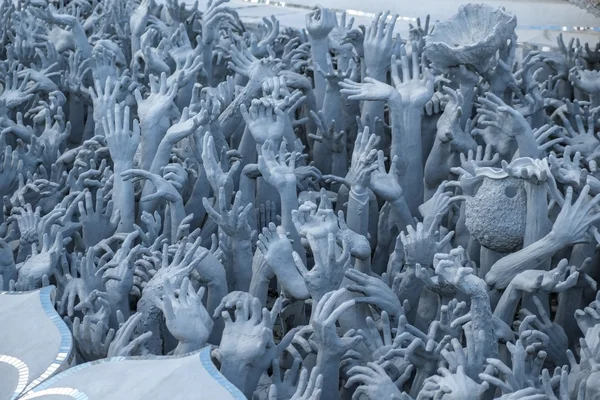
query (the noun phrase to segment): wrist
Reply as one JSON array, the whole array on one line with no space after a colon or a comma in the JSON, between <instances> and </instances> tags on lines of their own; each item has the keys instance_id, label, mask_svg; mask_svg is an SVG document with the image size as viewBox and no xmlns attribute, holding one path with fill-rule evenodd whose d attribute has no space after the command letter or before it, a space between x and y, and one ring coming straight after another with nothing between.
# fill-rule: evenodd
<instances>
[{"instance_id":1,"label":"wrist","mask_svg":"<svg viewBox=\"0 0 600 400\"><path fill-rule=\"evenodd\" d=\"M386 79L387 71L379 65L373 65L371 66L367 65L366 72L366 76L377 80L381 82L386 82Z\"/></svg>"},{"instance_id":2,"label":"wrist","mask_svg":"<svg viewBox=\"0 0 600 400\"><path fill-rule=\"evenodd\" d=\"M392 198L384 199L389 202L392 207L398 207L402 205L402 204L405 200L404 199L403 192L401 191Z\"/></svg>"},{"instance_id":3,"label":"wrist","mask_svg":"<svg viewBox=\"0 0 600 400\"><path fill-rule=\"evenodd\" d=\"M314 49L316 45L317 46L328 46L329 43L328 38L328 33L324 35L313 35L315 34L309 32L309 34L311 45L311 49Z\"/></svg>"},{"instance_id":4,"label":"wrist","mask_svg":"<svg viewBox=\"0 0 600 400\"><path fill-rule=\"evenodd\" d=\"M336 366L337 369L340 363L343 353L341 355L339 351L335 351L329 348L322 349L324 348L319 347L317 355L317 359L316 363L320 368L321 373L324 373L324 369L327 369L327 366Z\"/></svg>"},{"instance_id":5,"label":"wrist","mask_svg":"<svg viewBox=\"0 0 600 400\"><path fill-rule=\"evenodd\" d=\"M114 159L114 166L115 174L120 176L120 173L130 169L133 169L133 160L122 160L118 158Z\"/></svg>"},{"instance_id":6,"label":"wrist","mask_svg":"<svg viewBox=\"0 0 600 400\"><path fill-rule=\"evenodd\" d=\"M287 181L282 185L278 186L277 189L280 195L282 206L287 205L297 206L298 203L296 185L296 180L292 181Z\"/></svg>"},{"instance_id":7,"label":"wrist","mask_svg":"<svg viewBox=\"0 0 600 400\"><path fill-rule=\"evenodd\" d=\"M543 238L542 237L541 241L547 242L548 246L555 247L557 250L566 246L570 243L569 239L566 234L561 234L560 232L556 232L554 226L551 231Z\"/></svg>"},{"instance_id":8,"label":"wrist","mask_svg":"<svg viewBox=\"0 0 600 400\"><path fill-rule=\"evenodd\" d=\"M245 388L245 382L248 375L250 369L248 364L238 357L233 360L221 360L221 364L220 371L223 376L233 384L241 391L243 392Z\"/></svg>"},{"instance_id":9,"label":"wrist","mask_svg":"<svg viewBox=\"0 0 600 400\"><path fill-rule=\"evenodd\" d=\"M182 341L180 340L174 352L174 355L181 355L193 352L202 348L205 344L198 341Z\"/></svg>"},{"instance_id":10,"label":"wrist","mask_svg":"<svg viewBox=\"0 0 600 400\"><path fill-rule=\"evenodd\" d=\"M361 199L365 197L368 197L368 192L367 187L366 185L358 184L353 184L351 187L351 192L356 196Z\"/></svg>"},{"instance_id":11,"label":"wrist","mask_svg":"<svg viewBox=\"0 0 600 400\"><path fill-rule=\"evenodd\" d=\"M402 99L399 92L395 89L394 92L387 101L391 109L399 110L403 108L404 106Z\"/></svg>"}]
</instances>

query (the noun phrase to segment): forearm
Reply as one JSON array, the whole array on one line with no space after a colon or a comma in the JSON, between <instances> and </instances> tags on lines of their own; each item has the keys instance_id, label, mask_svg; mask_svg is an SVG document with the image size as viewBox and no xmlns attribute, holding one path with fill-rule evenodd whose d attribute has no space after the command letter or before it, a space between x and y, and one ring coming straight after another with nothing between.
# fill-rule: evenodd
<instances>
[{"instance_id":1,"label":"forearm","mask_svg":"<svg viewBox=\"0 0 600 400\"><path fill-rule=\"evenodd\" d=\"M384 121L384 113L385 101L364 101L362 105L361 120L362 118L363 123L367 123L367 115L372 122L376 117L377 117ZM386 71L380 71L376 68L370 67L366 67L366 76L377 80L381 82L387 82Z\"/></svg>"},{"instance_id":2,"label":"forearm","mask_svg":"<svg viewBox=\"0 0 600 400\"><path fill-rule=\"evenodd\" d=\"M115 161L114 166L115 171L114 176L113 200L115 204L115 209L120 211L120 220L117 228L116 233L128 233L133 231L133 227L135 220L135 197L133 184L129 181L125 181L121 176L121 173L133 168L133 162L123 162Z\"/></svg>"},{"instance_id":3,"label":"forearm","mask_svg":"<svg viewBox=\"0 0 600 400\"><path fill-rule=\"evenodd\" d=\"M407 226L414 226L414 220L412 214L411 214L404 196L402 196L397 199L390 202L391 208L391 212L395 223L399 230L400 231L404 231Z\"/></svg>"},{"instance_id":4,"label":"forearm","mask_svg":"<svg viewBox=\"0 0 600 400\"><path fill-rule=\"evenodd\" d=\"M196 351L205 347L206 343L196 342L182 342L180 341L175 349L173 353L173 355L181 355L190 353Z\"/></svg>"},{"instance_id":5,"label":"forearm","mask_svg":"<svg viewBox=\"0 0 600 400\"><path fill-rule=\"evenodd\" d=\"M168 203L170 219L171 229L171 241L175 243L179 227L187 215L184 207L182 198L179 196L177 200L173 202Z\"/></svg>"},{"instance_id":6,"label":"forearm","mask_svg":"<svg viewBox=\"0 0 600 400\"><path fill-rule=\"evenodd\" d=\"M134 55L141 49L141 39L139 35L134 33L132 33L131 36L131 54Z\"/></svg>"},{"instance_id":7,"label":"forearm","mask_svg":"<svg viewBox=\"0 0 600 400\"><path fill-rule=\"evenodd\" d=\"M407 203L412 214L416 215L419 205L423 203L424 193L422 151L421 128L421 114L422 110L401 104L397 101L393 101L389 104L392 111L392 141L390 157L398 156L399 162L399 176L400 184L407 196Z\"/></svg>"},{"instance_id":8,"label":"forearm","mask_svg":"<svg viewBox=\"0 0 600 400\"><path fill-rule=\"evenodd\" d=\"M590 105L590 109L594 109L595 108L600 107L600 93L592 93L594 94L589 94Z\"/></svg>"},{"instance_id":9,"label":"forearm","mask_svg":"<svg viewBox=\"0 0 600 400\"><path fill-rule=\"evenodd\" d=\"M327 54L329 54L329 39L327 37L323 39L311 39L311 56L313 63L313 70L317 72L317 65L324 71L328 71L327 62ZM320 74L316 72L314 73L315 89L314 88L317 108L322 109L326 86L326 79Z\"/></svg>"},{"instance_id":10,"label":"forearm","mask_svg":"<svg viewBox=\"0 0 600 400\"><path fill-rule=\"evenodd\" d=\"M497 338L494 331L493 316L491 309L490 300L486 290L483 287L477 290L475 294L470 294L471 302L470 312L471 316L470 328L473 333L474 340L480 341L479 332L483 332L482 344L484 355L482 362L491 357L498 358L498 349ZM477 376L482 369L483 365L469 365L470 376ZM473 279L481 279L473 277Z\"/></svg>"},{"instance_id":11,"label":"forearm","mask_svg":"<svg viewBox=\"0 0 600 400\"><path fill-rule=\"evenodd\" d=\"M250 288L250 284L252 279L252 259L253 261L252 245L249 237L247 238L234 237L232 241L233 253L233 270L235 275L234 290L247 292Z\"/></svg>"},{"instance_id":12,"label":"forearm","mask_svg":"<svg viewBox=\"0 0 600 400\"><path fill-rule=\"evenodd\" d=\"M525 183L525 188L527 195L527 209L526 226L524 240L524 246L527 246L542 238L550 232L551 224L548 217L547 186L545 183L538 184L527 181Z\"/></svg>"},{"instance_id":13,"label":"forearm","mask_svg":"<svg viewBox=\"0 0 600 400\"><path fill-rule=\"evenodd\" d=\"M429 155L426 161L424 171L424 181L427 191L430 192L435 191L443 181L447 180L450 173L451 158L453 157L453 154L450 143L442 143L440 140L436 139Z\"/></svg>"},{"instance_id":14,"label":"forearm","mask_svg":"<svg viewBox=\"0 0 600 400\"><path fill-rule=\"evenodd\" d=\"M590 194L593 195L600 193L600 180L599 180L593 176L588 174L586 183L590 186Z\"/></svg>"},{"instance_id":15,"label":"forearm","mask_svg":"<svg viewBox=\"0 0 600 400\"><path fill-rule=\"evenodd\" d=\"M333 170L332 159L332 153L330 145L323 142L315 141L314 144L312 154L315 167L319 169L323 174L334 174ZM341 175L336 176L345 176L345 174ZM322 135L326 135L326 133L322 133Z\"/></svg>"},{"instance_id":16,"label":"forearm","mask_svg":"<svg viewBox=\"0 0 600 400\"><path fill-rule=\"evenodd\" d=\"M303 116L310 117L310 111L318 112L321 109L317 109L316 98L313 90L311 86L310 88L305 88L304 93L306 97ZM307 132L317 132L317 126L315 122L311 117L306 124Z\"/></svg>"},{"instance_id":17,"label":"forearm","mask_svg":"<svg viewBox=\"0 0 600 400\"><path fill-rule=\"evenodd\" d=\"M220 115L218 119L221 127L221 131L226 139L227 139L231 136L242 121L242 118L240 110L240 105L243 104L249 105L252 99L256 97L260 97L259 95L261 88L260 84L257 84L250 81Z\"/></svg>"},{"instance_id":18,"label":"forearm","mask_svg":"<svg viewBox=\"0 0 600 400\"><path fill-rule=\"evenodd\" d=\"M249 373L250 367L241 360L237 359L232 361L226 360L222 361L220 371L225 378L242 392L245 392L245 385L247 377Z\"/></svg>"},{"instance_id":19,"label":"forearm","mask_svg":"<svg viewBox=\"0 0 600 400\"><path fill-rule=\"evenodd\" d=\"M365 188L353 186L350 191L348 203L347 220L347 225L349 229L360 235L367 237L368 232L369 210L369 194L367 189ZM356 269L364 273L371 274L370 257L366 260L357 260L355 266Z\"/></svg>"},{"instance_id":20,"label":"forearm","mask_svg":"<svg viewBox=\"0 0 600 400\"><path fill-rule=\"evenodd\" d=\"M321 391L321 399L339 399L339 391L338 387L339 383L339 373L341 357L334 354L327 354L320 349L318 350L316 366L319 369L319 373L326 377L323 381L323 385Z\"/></svg>"},{"instance_id":21,"label":"forearm","mask_svg":"<svg viewBox=\"0 0 600 400\"><path fill-rule=\"evenodd\" d=\"M509 325L511 325L517 308L521 297L521 292L513 287L510 283L503 293L493 313L493 315Z\"/></svg>"},{"instance_id":22,"label":"forearm","mask_svg":"<svg viewBox=\"0 0 600 400\"><path fill-rule=\"evenodd\" d=\"M540 151L533 135L530 130L526 132L516 135L516 139L518 147L519 155L521 157L529 157L535 159L539 158L540 154Z\"/></svg>"},{"instance_id":23,"label":"forearm","mask_svg":"<svg viewBox=\"0 0 600 400\"><path fill-rule=\"evenodd\" d=\"M401 302L408 301L409 307L409 311L406 316L409 323L414 323L417 313L418 306L424 284L421 279L417 278L415 272L415 266L409 266L404 265L407 270L400 283L398 290L398 297Z\"/></svg>"},{"instance_id":24,"label":"forearm","mask_svg":"<svg viewBox=\"0 0 600 400\"><path fill-rule=\"evenodd\" d=\"M257 161L257 144L247 126L246 126L242 135L238 148L238 150L242 156L241 163L240 167L243 169L246 165L258 162Z\"/></svg>"},{"instance_id":25,"label":"forearm","mask_svg":"<svg viewBox=\"0 0 600 400\"><path fill-rule=\"evenodd\" d=\"M582 297L584 288L576 286L559 294L558 306L555 314L554 322L558 324L564 328L565 332L569 338L569 343L573 343L579 338L580 332L575 319L573 310L581 308ZM573 246L569 260L569 265L581 266L588 257L594 257L596 250L596 241L588 243L581 243ZM592 272L588 270L582 272Z\"/></svg>"},{"instance_id":26,"label":"forearm","mask_svg":"<svg viewBox=\"0 0 600 400\"><path fill-rule=\"evenodd\" d=\"M95 122L93 118L93 106L88 104L87 107L87 117L85 123L83 135L83 140L87 140L92 138L95 134Z\"/></svg>"},{"instance_id":27,"label":"forearm","mask_svg":"<svg viewBox=\"0 0 600 400\"><path fill-rule=\"evenodd\" d=\"M69 121L71 124L71 133L69 141L77 144L81 143L84 134L85 122L84 116L85 104L81 98L81 97L73 93L71 93L69 97Z\"/></svg>"},{"instance_id":28,"label":"forearm","mask_svg":"<svg viewBox=\"0 0 600 400\"><path fill-rule=\"evenodd\" d=\"M330 152L331 162L331 174L343 177L347 175L348 171L348 159L345 147L341 152Z\"/></svg>"},{"instance_id":29,"label":"forearm","mask_svg":"<svg viewBox=\"0 0 600 400\"><path fill-rule=\"evenodd\" d=\"M129 297L128 295L122 296L119 292L111 294L109 287L107 287L107 293L109 294L109 298L110 308L111 312L109 320L109 327L116 330L119 326L119 322L117 318L117 311L121 311L125 320L127 320L130 316L130 310Z\"/></svg>"},{"instance_id":30,"label":"forearm","mask_svg":"<svg viewBox=\"0 0 600 400\"><path fill-rule=\"evenodd\" d=\"M241 192L241 199L242 205L255 204L256 183L255 179L249 177L243 173L242 173L240 177L239 188L238 192ZM257 224L256 217L254 213L248 213L248 219L249 223L252 229L257 229Z\"/></svg>"},{"instance_id":31,"label":"forearm","mask_svg":"<svg viewBox=\"0 0 600 400\"><path fill-rule=\"evenodd\" d=\"M168 165L173 145L164 141L163 139L159 145L150 167L149 172L160 176L162 168ZM144 211L152 213L157 209L160 200L156 199L156 200L141 202L139 211L140 215ZM152 193L154 189L152 183L148 181L145 181L142 188L142 198Z\"/></svg>"},{"instance_id":32,"label":"forearm","mask_svg":"<svg viewBox=\"0 0 600 400\"><path fill-rule=\"evenodd\" d=\"M463 96L463 101L462 108L463 112L461 118L461 127L465 127L468 120L471 116L471 110L473 109L473 105L475 96L475 84L465 83L460 83L460 92ZM500 95L501 99L502 97L501 93Z\"/></svg>"},{"instance_id":33,"label":"forearm","mask_svg":"<svg viewBox=\"0 0 600 400\"><path fill-rule=\"evenodd\" d=\"M306 256L304 248L301 243L301 238L293 223L291 215L293 210L297 210L298 204L295 182L283 188L279 191L281 202L281 224L285 231L289 233L289 238L293 240L292 245L293 248L305 263L306 261Z\"/></svg>"},{"instance_id":34,"label":"forearm","mask_svg":"<svg viewBox=\"0 0 600 400\"><path fill-rule=\"evenodd\" d=\"M207 288L207 297L206 308L209 315L214 315L215 310L219 305L222 299L228 294L228 290L226 281L224 268L220 265L223 275L222 282L208 283ZM224 327L224 320L220 319L214 321L214 325L208 340L209 343L218 345L221 339Z\"/></svg>"},{"instance_id":35,"label":"forearm","mask_svg":"<svg viewBox=\"0 0 600 400\"><path fill-rule=\"evenodd\" d=\"M206 212L202 203L202 198L210 196L210 185L202 168L199 168L199 173L190 196L185 205L185 211L187 215L194 213L194 217L193 221L195 226L199 226L204 219Z\"/></svg>"},{"instance_id":36,"label":"forearm","mask_svg":"<svg viewBox=\"0 0 600 400\"><path fill-rule=\"evenodd\" d=\"M207 79L207 85L212 86L212 69L213 47L213 43L212 42L208 43L204 43L204 46L202 54L203 67L206 73Z\"/></svg>"},{"instance_id":37,"label":"forearm","mask_svg":"<svg viewBox=\"0 0 600 400\"><path fill-rule=\"evenodd\" d=\"M325 121L329 123L335 119L337 128L340 129L341 124L343 120L343 114L341 104L341 95L338 88L332 88L330 84L327 84L323 102L322 110Z\"/></svg>"},{"instance_id":38,"label":"forearm","mask_svg":"<svg viewBox=\"0 0 600 400\"><path fill-rule=\"evenodd\" d=\"M23 240L23 238L21 238L19 242L19 247L17 255L16 262L19 263L24 262L32 253L31 248L32 250L32 244L31 242L27 240Z\"/></svg>"},{"instance_id":39,"label":"forearm","mask_svg":"<svg viewBox=\"0 0 600 400\"><path fill-rule=\"evenodd\" d=\"M75 40L75 47L81 51L82 59L87 59L91 57L92 53L92 48L89 42L86 34L79 22L78 22L70 26Z\"/></svg>"},{"instance_id":40,"label":"forearm","mask_svg":"<svg viewBox=\"0 0 600 400\"><path fill-rule=\"evenodd\" d=\"M141 139L140 145L141 159L140 163L142 169L149 171L160 145L161 139L164 135L164 132L157 132L161 129L160 124L155 121L151 122L144 122L140 121Z\"/></svg>"},{"instance_id":41,"label":"forearm","mask_svg":"<svg viewBox=\"0 0 600 400\"><path fill-rule=\"evenodd\" d=\"M526 270L535 269L537 266L551 257L558 251L562 249L565 244L557 240L554 234L551 231L548 235L534 243L514 253L508 255L497 261L491 268L485 277L486 283L496 289L501 289L506 287L517 274Z\"/></svg>"},{"instance_id":42,"label":"forearm","mask_svg":"<svg viewBox=\"0 0 600 400\"><path fill-rule=\"evenodd\" d=\"M274 275L273 271L271 269L266 263L261 252L256 252L252 261L252 278L250 284L249 293L260 300L263 307L266 306L269 284Z\"/></svg>"},{"instance_id":43,"label":"forearm","mask_svg":"<svg viewBox=\"0 0 600 400\"><path fill-rule=\"evenodd\" d=\"M526 180L524 184L527 195L527 203L526 226L523 244L524 248L548 234L551 228L551 223L548 217L548 195L547 184L543 182L539 184ZM528 309L534 309L535 305L530 294L524 293L521 306ZM536 268L547 271L551 269L551 260L547 259ZM539 293L537 296L543 304L549 304L547 293Z\"/></svg>"}]
</instances>

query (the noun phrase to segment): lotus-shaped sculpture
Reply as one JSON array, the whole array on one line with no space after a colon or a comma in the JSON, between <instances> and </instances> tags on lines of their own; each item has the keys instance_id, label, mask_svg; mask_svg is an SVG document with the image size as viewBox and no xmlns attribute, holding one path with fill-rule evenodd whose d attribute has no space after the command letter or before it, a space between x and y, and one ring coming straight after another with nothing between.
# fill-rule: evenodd
<instances>
[{"instance_id":1,"label":"lotus-shaped sculpture","mask_svg":"<svg viewBox=\"0 0 600 400\"><path fill-rule=\"evenodd\" d=\"M495 9L490 6L482 4L469 4L460 7L458 13L448 20L436 24L431 33L426 38L425 55L438 69L443 70L461 65L465 65L481 73L490 67L490 60L514 33L517 21L515 16L505 11L502 7Z\"/></svg>"}]
</instances>

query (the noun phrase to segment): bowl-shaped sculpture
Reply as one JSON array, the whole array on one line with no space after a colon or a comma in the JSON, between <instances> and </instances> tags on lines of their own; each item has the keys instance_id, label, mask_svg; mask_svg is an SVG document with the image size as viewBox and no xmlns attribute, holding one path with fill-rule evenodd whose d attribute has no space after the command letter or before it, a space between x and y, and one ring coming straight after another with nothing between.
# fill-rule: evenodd
<instances>
[{"instance_id":1,"label":"bowl-shaped sculpture","mask_svg":"<svg viewBox=\"0 0 600 400\"><path fill-rule=\"evenodd\" d=\"M448 20L436 24L431 33L426 38L425 55L436 67L443 70L452 67L463 65L470 67L479 72L483 72L488 68L490 60L514 33L517 21L514 15L505 11L502 7L496 9L490 6L482 4L470 4L460 7L458 13Z\"/></svg>"}]
</instances>

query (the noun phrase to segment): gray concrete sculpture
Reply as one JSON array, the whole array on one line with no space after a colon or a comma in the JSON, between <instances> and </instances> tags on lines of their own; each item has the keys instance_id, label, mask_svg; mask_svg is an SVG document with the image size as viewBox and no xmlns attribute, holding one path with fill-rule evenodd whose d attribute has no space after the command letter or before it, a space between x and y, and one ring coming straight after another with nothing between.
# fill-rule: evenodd
<instances>
[{"instance_id":1,"label":"gray concrete sculpture","mask_svg":"<svg viewBox=\"0 0 600 400\"><path fill-rule=\"evenodd\" d=\"M470 399L589 400L599 398L600 333L599 255L600 227L600 122L600 45L567 41L559 34L554 50L537 52L520 45L513 13L484 4L466 4L450 19L435 23L427 16L399 34L398 16L381 11L364 27L348 15L318 6L306 13L306 30L291 29L273 17L246 24L227 0L210 0L205 8L175 0L129 0L0 1L0 261L0 399L125 399L382 400Z\"/></svg>"}]
</instances>

